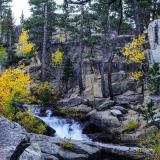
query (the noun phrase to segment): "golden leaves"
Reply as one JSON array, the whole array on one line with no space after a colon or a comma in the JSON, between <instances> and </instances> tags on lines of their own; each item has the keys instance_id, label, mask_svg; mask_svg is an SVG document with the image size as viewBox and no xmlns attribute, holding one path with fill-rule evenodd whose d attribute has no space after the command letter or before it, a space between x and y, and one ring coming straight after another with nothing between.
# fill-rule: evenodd
<instances>
[{"instance_id":1,"label":"golden leaves","mask_svg":"<svg viewBox=\"0 0 160 160\"><path fill-rule=\"evenodd\" d=\"M140 80L143 76L143 72L139 71L134 72L130 73L130 76L135 80Z\"/></svg>"},{"instance_id":2,"label":"golden leaves","mask_svg":"<svg viewBox=\"0 0 160 160\"><path fill-rule=\"evenodd\" d=\"M26 96L30 94L29 86L31 83L30 76L27 74L22 70L18 68L19 69L14 69L8 68L0 77L0 109L1 111L2 109L3 113L0 112L0 114L3 114L4 116L5 112L8 113L13 102L18 101L18 102L23 100L22 99Z\"/></svg>"},{"instance_id":3,"label":"golden leaves","mask_svg":"<svg viewBox=\"0 0 160 160\"><path fill-rule=\"evenodd\" d=\"M143 44L145 41L145 35L143 34L141 35L140 35L136 38L134 38L132 42L130 44L126 44L124 48L123 55L126 59L126 63L130 64L131 63L145 64L144 63L146 57L145 56L145 51L143 45ZM130 73L130 75L133 79L138 80L140 80L143 76L144 75L142 71L138 71Z\"/></svg>"},{"instance_id":4,"label":"golden leaves","mask_svg":"<svg viewBox=\"0 0 160 160\"><path fill-rule=\"evenodd\" d=\"M145 52L142 45L145 41L145 35L143 34L139 36L138 37L138 38L133 39L133 40L130 44L126 44L124 48L123 55L123 56L127 58L128 63L133 63L131 62L138 63L143 63L143 62L145 59Z\"/></svg>"},{"instance_id":5,"label":"golden leaves","mask_svg":"<svg viewBox=\"0 0 160 160\"><path fill-rule=\"evenodd\" d=\"M34 51L35 45L34 44L29 42L29 35L27 30L23 29L22 28L22 32L19 38L19 42L17 46L17 49L21 51L24 55L29 55L33 54L33 49Z\"/></svg>"},{"instance_id":6,"label":"golden leaves","mask_svg":"<svg viewBox=\"0 0 160 160\"><path fill-rule=\"evenodd\" d=\"M62 63L64 54L63 51L62 52L59 48L55 53L52 53L51 57L51 61L57 65L61 65Z\"/></svg>"}]
</instances>

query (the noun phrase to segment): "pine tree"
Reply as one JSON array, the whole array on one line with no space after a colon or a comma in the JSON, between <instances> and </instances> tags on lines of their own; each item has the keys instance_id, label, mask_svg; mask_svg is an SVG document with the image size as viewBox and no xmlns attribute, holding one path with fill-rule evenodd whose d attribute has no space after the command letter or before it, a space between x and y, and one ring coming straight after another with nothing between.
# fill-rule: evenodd
<instances>
[{"instance_id":1,"label":"pine tree","mask_svg":"<svg viewBox=\"0 0 160 160\"><path fill-rule=\"evenodd\" d=\"M20 19L20 23L22 26L23 27L25 19L24 13L22 9L22 11Z\"/></svg>"},{"instance_id":2,"label":"pine tree","mask_svg":"<svg viewBox=\"0 0 160 160\"><path fill-rule=\"evenodd\" d=\"M56 17L54 11L55 13L56 6L55 2L52 0L29 0L29 3L31 7L32 16L26 21L25 26L29 31L30 33L30 37L31 39L36 45L37 46L41 61L42 65L41 70L41 79L44 81L46 77L46 64L51 52L50 49L52 41L52 34L55 28L54 28L56 21Z\"/></svg>"},{"instance_id":3,"label":"pine tree","mask_svg":"<svg viewBox=\"0 0 160 160\"><path fill-rule=\"evenodd\" d=\"M10 2L12 2L12 0L0 0L0 43L2 43L2 27L3 13L5 12L5 8L6 9L10 6Z\"/></svg>"},{"instance_id":4,"label":"pine tree","mask_svg":"<svg viewBox=\"0 0 160 160\"><path fill-rule=\"evenodd\" d=\"M3 14L2 25L2 33L3 43L7 46L8 56L8 62L10 62L12 58L12 47L15 42L14 40L15 36L15 28L14 19L13 17L11 8L7 8L9 9L5 9Z\"/></svg>"}]
</instances>

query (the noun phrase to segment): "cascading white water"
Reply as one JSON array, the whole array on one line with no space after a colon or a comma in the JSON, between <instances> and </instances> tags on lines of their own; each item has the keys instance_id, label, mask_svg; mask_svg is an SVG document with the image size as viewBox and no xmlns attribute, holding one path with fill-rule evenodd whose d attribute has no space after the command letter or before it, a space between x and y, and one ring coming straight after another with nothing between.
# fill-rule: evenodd
<instances>
[{"instance_id":1,"label":"cascading white water","mask_svg":"<svg viewBox=\"0 0 160 160\"><path fill-rule=\"evenodd\" d=\"M41 119L49 126L55 130L56 130L56 136L62 138L67 138L77 140L81 140L90 141L89 137L86 135L82 133L82 128L80 123L75 121L76 120L70 119L68 119L55 116L50 116L52 115L52 111L51 110L47 110L46 113L47 116L46 117L42 117L39 115L40 111L39 107L34 109L34 114Z\"/></svg>"}]
</instances>

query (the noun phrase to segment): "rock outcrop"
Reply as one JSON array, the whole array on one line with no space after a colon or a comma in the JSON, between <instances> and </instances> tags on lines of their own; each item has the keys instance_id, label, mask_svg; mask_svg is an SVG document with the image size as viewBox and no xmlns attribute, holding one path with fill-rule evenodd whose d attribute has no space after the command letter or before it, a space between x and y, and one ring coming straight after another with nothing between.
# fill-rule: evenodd
<instances>
[{"instance_id":1,"label":"rock outcrop","mask_svg":"<svg viewBox=\"0 0 160 160\"><path fill-rule=\"evenodd\" d=\"M160 63L160 19L158 19L153 21L149 24L148 31L148 36L150 47L150 57L149 57L151 61L151 63L155 62Z\"/></svg>"},{"instance_id":2,"label":"rock outcrop","mask_svg":"<svg viewBox=\"0 0 160 160\"><path fill-rule=\"evenodd\" d=\"M0 156L1 160L17 160L19 157L23 152L30 144L30 141L26 131L19 125L13 122L11 122L2 117L0 117Z\"/></svg>"},{"instance_id":3,"label":"rock outcrop","mask_svg":"<svg viewBox=\"0 0 160 160\"><path fill-rule=\"evenodd\" d=\"M91 142L73 141L71 142L73 146L74 147L69 150L65 149L60 145L60 139L54 137L50 137L43 135L39 135L27 133L21 126L16 123L12 122L9 121L2 117L0 117L0 129L1 127L0 134L0 145L1 143L0 150L0 155L1 160L18 160L16 159L25 160L61 160L99 160L110 159L112 156L112 160L113 160L122 159L132 160L133 159L143 159L146 157L150 156L150 152L146 151L139 152L139 148L135 147L129 147L117 145L108 144L104 144L97 142Z\"/></svg>"},{"instance_id":4,"label":"rock outcrop","mask_svg":"<svg viewBox=\"0 0 160 160\"><path fill-rule=\"evenodd\" d=\"M57 104L63 107L69 107L67 106L72 107L77 106L81 104L82 102L82 98L78 96L77 97L73 97L65 99L63 99L59 101L58 102Z\"/></svg>"}]
</instances>

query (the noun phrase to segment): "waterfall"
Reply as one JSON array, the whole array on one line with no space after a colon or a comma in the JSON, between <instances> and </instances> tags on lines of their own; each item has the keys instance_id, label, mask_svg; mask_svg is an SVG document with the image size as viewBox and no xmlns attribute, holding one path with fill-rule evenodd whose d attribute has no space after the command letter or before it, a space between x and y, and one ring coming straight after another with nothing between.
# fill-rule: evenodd
<instances>
[{"instance_id":1,"label":"waterfall","mask_svg":"<svg viewBox=\"0 0 160 160\"><path fill-rule=\"evenodd\" d=\"M82 127L80 123L72 119L60 117L54 116L52 116L52 111L50 110L46 110L45 117L41 117L40 114L40 108L36 107L33 111L35 115L45 122L46 124L55 130L56 130L55 136L62 138L66 138L76 140L81 140L90 141L89 137L86 135L82 133Z\"/></svg>"}]
</instances>

